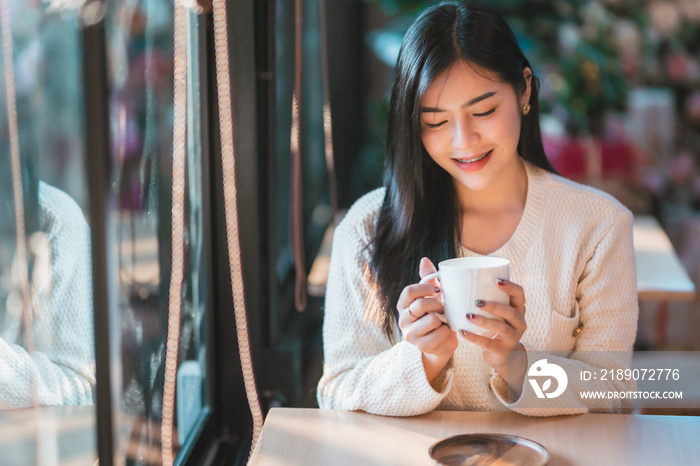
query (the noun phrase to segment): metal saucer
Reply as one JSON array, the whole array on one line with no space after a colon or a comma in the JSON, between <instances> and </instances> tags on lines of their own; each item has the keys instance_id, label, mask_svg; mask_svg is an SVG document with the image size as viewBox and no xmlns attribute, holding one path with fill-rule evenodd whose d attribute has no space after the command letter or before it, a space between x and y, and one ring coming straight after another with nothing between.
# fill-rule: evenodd
<instances>
[{"instance_id":1,"label":"metal saucer","mask_svg":"<svg viewBox=\"0 0 700 466\"><path fill-rule=\"evenodd\" d=\"M454 436L438 441L430 447L429 452L431 458L441 465L450 466L480 466L484 465L503 466L543 466L549 462L550 456L547 450L540 444L524 438L512 435L491 433L475 433Z\"/></svg>"}]
</instances>

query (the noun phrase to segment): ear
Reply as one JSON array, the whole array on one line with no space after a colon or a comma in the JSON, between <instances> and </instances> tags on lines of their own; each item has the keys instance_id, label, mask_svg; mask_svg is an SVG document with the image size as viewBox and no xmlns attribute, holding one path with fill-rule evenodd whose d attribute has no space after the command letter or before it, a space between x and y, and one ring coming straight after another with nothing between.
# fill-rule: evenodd
<instances>
[{"instance_id":1,"label":"ear","mask_svg":"<svg viewBox=\"0 0 700 466\"><path fill-rule=\"evenodd\" d=\"M528 103L529 103L531 94L532 74L532 70L528 67L523 68L523 75L526 85L525 91L522 93L520 101L521 107Z\"/></svg>"}]
</instances>

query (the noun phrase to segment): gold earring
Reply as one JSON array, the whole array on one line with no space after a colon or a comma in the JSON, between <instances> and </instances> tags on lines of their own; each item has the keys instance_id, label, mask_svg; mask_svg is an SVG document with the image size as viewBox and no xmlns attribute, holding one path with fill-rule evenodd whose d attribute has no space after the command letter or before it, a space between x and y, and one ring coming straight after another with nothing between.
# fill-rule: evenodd
<instances>
[{"instance_id":1,"label":"gold earring","mask_svg":"<svg viewBox=\"0 0 700 466\"><path fill-rule=\"evenodd\" d=\"M529 103L525 103L527 104L523 105L522 111L523 115L528 115L531 109L531 107Z\"/></svg>"}]
</instances>

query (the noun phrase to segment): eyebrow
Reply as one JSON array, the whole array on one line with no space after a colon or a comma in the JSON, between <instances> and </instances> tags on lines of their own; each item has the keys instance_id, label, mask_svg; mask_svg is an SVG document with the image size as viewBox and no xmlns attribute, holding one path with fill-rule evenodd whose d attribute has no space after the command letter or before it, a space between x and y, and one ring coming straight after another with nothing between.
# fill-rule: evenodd
<instances>
[{"instance_id":1,"label":"eyebrow","mask_svg":"<svg viewBox=\"0 0 700 466\"><path fill-rule=\"evenodd\" d=\"M498 93L496 92L487 92L470 100L463 105L462 104L462 108L471 106L488 98ZM421 110L422 113L436 113L443 112L446 110L436 107L422 107Z\"/></svg>"}]
</instances>

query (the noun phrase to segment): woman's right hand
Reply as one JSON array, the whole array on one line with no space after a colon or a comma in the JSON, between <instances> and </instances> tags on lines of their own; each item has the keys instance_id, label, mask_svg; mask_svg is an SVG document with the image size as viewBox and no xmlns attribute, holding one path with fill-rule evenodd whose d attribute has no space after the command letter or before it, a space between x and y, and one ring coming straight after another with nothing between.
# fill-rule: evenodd
<instances>
[{"instance_id":1,"label":"woman's right hand","mask_svg":"<svg viewBox=\"0 0 700 466\"><path fill-rule=\"evenodd\" d=\"M399 312L399 325L404 339L418 347L423 356L423 362L427 378L430 383L434 381L452 356L458 345L457 334L437 316L444 313L437 280L435 279L425 284L413 284L405 287L400 296L397 305ZM420 277L424 277L436 271L434 264L427 258L423 258L420 263L419 270Z\"/></svg>"}]
</instances>

